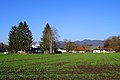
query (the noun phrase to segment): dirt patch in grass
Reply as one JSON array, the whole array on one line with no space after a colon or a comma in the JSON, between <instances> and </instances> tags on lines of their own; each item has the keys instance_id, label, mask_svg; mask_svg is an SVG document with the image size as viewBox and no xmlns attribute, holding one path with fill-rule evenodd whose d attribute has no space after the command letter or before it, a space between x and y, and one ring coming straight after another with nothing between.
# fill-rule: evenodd
<instances>
[{"instance_id":1,"label":"dirt patch in grass","mask_svg":"<svg viewBox=\"0 0 120 80\"><path fill-rule=\"evenodd\" d=\"M37 73L42 74L47 74L45 73L50 74L93 74L106 73L112 73L116 72L114 73L118 72L119 74L120 70L120 66L94 66L88 65L90 66L81 65L80 66L76 66L70 67L64 69L60 69L56 70L53 69L49 70L51 69L46 70L48 69L44 70L46 69L42 70L34 70L31 72L35 73L39 74ZM64 65L61 63L59 64L54 64L57 65Z\"/></svg>"},{"instance_id":2,"label":"dirt patch in grass","mask_svg":"<svg viewBox=\"0 0 120 80\"><path fill-rule=\"evenodd\" d=\"M72 73L76 72L74 73L95 73L93 74L98 73L103 73L116 72L120 72L120 66L99 66L85 65L79 65L81 66L76 66L70 67L71 70L72 68L74 72Z\"/></svg>"},{"instance_id":3,"label":"dirt patch in grass","mask_svg":"<svg viewBox=\"0 0 120 80\"><path fill-rule=\"evenodd\" d=\"M26 68L17 70L14 70L9 72L5 72L1 75L4 75L9 74L10 76L15 75L17 79L18 75L24 74L26 75L25 77L26 79L26 76L32 80L35 79L33 80L38 80L36 79L41 80L39 79L44 80L44 79L47 80L82 80L80 79L85 80L102 80L100 79L105 80L119 80L120 78L120 66L99 66L83 65L78 65L80 66L64 67L64 69L54 69L54 67L55 67L57 66L52 66L53 68L53 69L46 68L42 69L34 68L30 69ZM52 64L52 65L56 65L60 67L61 67L61 65L67 64L66 62L62 63L64 62L60 62L58 65L58 63L56 64ZM33 75L32 77L29 75Z\"/></svg>"}]
</instances>

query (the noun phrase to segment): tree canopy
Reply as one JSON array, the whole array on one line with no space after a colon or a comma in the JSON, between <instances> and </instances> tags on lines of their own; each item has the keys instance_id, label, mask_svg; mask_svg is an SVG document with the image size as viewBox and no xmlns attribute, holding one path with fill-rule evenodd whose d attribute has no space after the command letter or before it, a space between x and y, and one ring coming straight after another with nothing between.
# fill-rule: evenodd
<instances>
[{"instance_id":1,"label":"tree canopy","mask_svg":"<svg viewBox=\"0 0 120 80\"><path fill-rule=\"evenodd\" d=\"M20 22L18 26L17 27L15 26L12 27L9 33L9 40L8 38L9 42L9 49L10 51L16 53L14 52L29 50L31 46L32 40L32 35L31 31L30 31L28 26L26 22L22 23L24 22Z\"/></svg>"},{"instance_id":2,"label":"tree canopy","mask_svg":"<svg viewBox=\"0 0 120 80\"><path fill-rule=\"evenodd\" d=\"M75 49L76 48L76 44L74 42L70 42L72 41L70 40L65 39L64 42L64 50L65 48L67 52L69 52Z\"/></svg>"},{"instance_id":3,"label":"tree canopy","mask_svg":"<svg viewBox=\"0 0 120 80\"><path fill-rule=\"evenodd\" d=\"M120 36L113 36L109 38L104 41L104 47L108 48L112 48L113 49L117 52L120 52Z\"/></svg>"},{"instance_id":4,"label":"tree canopy","mask_svg":"<svg viewBox=\"0 0 120 80\"><path fill-rule=\"evenodd\" d=\"M57 34L56 36L57 32L54 27L54 30L52 29L48 23L47 23L44 29L42 39L41 37L42 45L41 47L45 50L43 51L48 51L50 55L52 53L53 53L55 48L56 44L55 45L57 38Z\"/></svg>"}]
</instances>

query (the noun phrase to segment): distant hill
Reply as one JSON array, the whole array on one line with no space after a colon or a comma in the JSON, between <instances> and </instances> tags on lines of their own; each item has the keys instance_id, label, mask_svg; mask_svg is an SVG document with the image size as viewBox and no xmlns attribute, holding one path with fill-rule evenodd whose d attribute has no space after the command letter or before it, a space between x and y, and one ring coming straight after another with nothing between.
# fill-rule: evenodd
<instances>
[{"instance_id":1,"label":"distant hill","mask_svg":"<svg viewBox=\"0 0 120 80\"><path fill-rule=\"evenodd\" d=\"M58 41L57 44L57 48L64 48L64 41Z\"/></svg>"},{"instance_id":2,"label":"distant hill","mask_svg":"<svg viewBox=\"0 0 120 80\"><path fill-rule=\"evenodd\" d=\"M88 40L86 39L82 41L77 40L79 41L74 41L74 43L80 46L84 46L88 45L99 46L103 47L104 46L104 42L101 40ZM59 48L63 48L64 46L64 41L60 41L58 42L57 43L57 47Z\"/></svg>"},{"instance_id":3,"label":"distant hill","mask_svg":"<svg viewBox=\"0 0 120 80\"><path fill-rule=\"evenodd\" d=\"M101 46L105 45L103 44L105 43L101 40L88 40L86 39L82 41L75 41L74 40L75 44L83 46L86 45Z\"/></svg>"}]
</instances>

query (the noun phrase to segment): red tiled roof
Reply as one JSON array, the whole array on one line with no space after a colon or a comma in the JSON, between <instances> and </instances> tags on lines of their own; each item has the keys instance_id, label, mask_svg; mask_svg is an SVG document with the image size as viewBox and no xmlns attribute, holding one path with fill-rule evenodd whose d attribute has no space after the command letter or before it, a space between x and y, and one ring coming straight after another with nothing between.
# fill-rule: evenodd
<instances>
[{"instance_id":1,"label":"red tiled roof","mask_svg":"<svg viewBox=\"0 0 120 80\"><path fill-rule=\"evenodd\" d=\"M75 50L78 51L83 51L86 50L82 47L76 47Z\"/></svg>"}]
</instances>

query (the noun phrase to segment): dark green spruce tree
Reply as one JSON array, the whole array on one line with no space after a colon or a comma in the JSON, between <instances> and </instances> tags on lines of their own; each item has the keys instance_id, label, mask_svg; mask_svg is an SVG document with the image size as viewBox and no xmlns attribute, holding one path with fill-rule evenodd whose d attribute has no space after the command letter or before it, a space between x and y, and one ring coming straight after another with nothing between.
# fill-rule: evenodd
<instances>
[{"instance_id":1,"label":"dark green spruce tree","mask_svg":"<svg viewBox=\"0 0 120 80\"><path fill-rule=\"evenodd\" d=\"M33 43L32 38L32 34L26 22L24 22L23 27L23 40L24 38L23 45L24 45L23 49L26 50L30 49L31 45L32 41Z\"/></svg>"},{"instance_id":2,"label":"dark green spruce tree","mask_svg":"<svg viewBox=\"0 0 120 80\"><path fill-rule=\"evenodd\" d=\"M18 52L19 51L25 51L30 49L32 41L32 35L31 31L30 31L28 26L26 22L22 23L24 22L20 22L17 28L16 26L14 30L14 26L13 29L10 31L9 36L9 50L12 51ZM14 41L13 39L14 37ZM15 47L12 47L13 46Z\"/></svg>"},{"instance_id":3,"label":"dark green spruce tree","mask_svg":"<svg viewBox=\"0 0 120 80\"><path fill-rule=\"evenodd\" d=\"M10 31L9 34L9 40L8 38L9 42L9 51L13 52L14 54L17 50L18 51L17 36L17 31L18 31L16 26L13 26Z\"/></svg>"}]
</instances>

